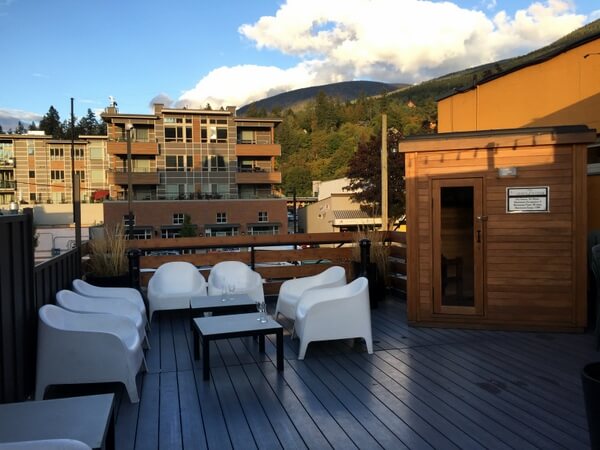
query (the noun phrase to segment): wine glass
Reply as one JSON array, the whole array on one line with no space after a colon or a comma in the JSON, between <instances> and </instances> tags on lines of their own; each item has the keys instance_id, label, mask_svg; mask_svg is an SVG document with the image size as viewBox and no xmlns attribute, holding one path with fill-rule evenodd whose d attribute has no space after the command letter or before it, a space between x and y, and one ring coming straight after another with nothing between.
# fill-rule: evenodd
<instances>
[{"instance_id":1,"label":"wine glass","mask_svg":"<svg viewBox=\"0 0 600 450\"><path fill-rule=\"evenodd\" d=\"M227 285L227 289L229 294L229 299L232 300L234 299L234 295L236 290L236 286L235 283L231 282Z\"/></svg>"}]
</instances>

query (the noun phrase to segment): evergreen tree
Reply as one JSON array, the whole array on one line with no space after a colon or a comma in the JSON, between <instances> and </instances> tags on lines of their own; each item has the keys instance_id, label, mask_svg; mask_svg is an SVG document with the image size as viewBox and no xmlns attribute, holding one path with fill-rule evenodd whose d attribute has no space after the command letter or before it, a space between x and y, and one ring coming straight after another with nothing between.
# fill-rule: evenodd
<instances>
[{"instance_id":1,"label":"evergreen tree","mask_svg":"<svg viewBox=\"0 0 600 450\"><path fill-rule=\"evenodd\" d=\"M29 131L37 131L38 129L37 125L32 121L28 128Z\"/></svg>"},{"instance_id":2,"label":"evergreen tree","mask_svg":"<svg viewBox=\"0 0 600 450\"><path fill-rule=\"evenodd\" d=\"M95 114L92 110L88 108L86 115L80 119L76 127L79 135L95 135L99 134L100 129L100 125L97 120Z\"/></svg>"},{"instance_id":3,"label":"evergreen tree","mask_svg":"<svg viewBox=\"0 0 600 450\"><path fill-rule=\"evenodd\" d=\"M184 219L180 232L180 237L193 237L197 236L196 227L192 224L191 223L191 217L187 214L184 215Z\"/></svg>"},{"instance_id":4,"label":"evergreen tree","mask_svg":"<svg viewBox=\"0 0 600 450\"><path fill-rule=\"evenodd\" d=\"M63 130L58 111L51 105L46 115L40 120L39 129L44 131L46 135L50 135L57 139L63 139Z\"/></svg>"},{"instance_id":5,"label":"evergreen tree","mask_svg":"<svg viewBox=\"0 0 600 450\"><path fill-rule=\"evenodd\" d=\"M0 134L3 134L4 132L2 127L0 123Z\"/></svg>"},{"instance_id":6,"label":"evergreen tree","mask_svg":"<svg viewBox=\"0 0 600 450\"><path fill-rule=\"evenodd\" d=\"M22 122L20 121L19 120L17 126L15 130L15 134L25 134L26 132L26 130Z\"/></svg>"}]
</instances>

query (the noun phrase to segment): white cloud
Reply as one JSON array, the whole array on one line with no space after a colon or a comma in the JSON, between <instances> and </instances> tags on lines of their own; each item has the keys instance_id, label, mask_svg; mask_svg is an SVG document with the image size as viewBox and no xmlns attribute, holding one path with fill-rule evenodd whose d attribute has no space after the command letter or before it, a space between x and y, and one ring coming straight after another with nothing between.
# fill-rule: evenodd
<instances>
[{"instance_id":1,"label":"white cloud","mask_svg":"<svg viewBox=\"0 0 600 450\"><path fill-rule=\"evenodd\" d=\"M38 122L43 116L39 114L27 111L15 109L0 108L0 124L3 128L5 132L16 127L20 120L26 127L33 121Z\"/></svg>"},{"instance_id":2,"label":"white cloud","mask_svg":"<svg viewBox=\"0 0 600 450\"><path fill-rule=\"evenodd\" d=\"M456 70L516 55L546 45L585 23L587 17L576 14L572 2L567 0L550 0L532 3L528 8L519 10L512 16L502 10L489 17L480 10L466 9L448 1L437 2L418 0L287 0L274 15L262 17L253 24L243 24L238 31L259 49L267 49L296 57L301 62L289 69L249 65L217 68L208 74L194 87L181 95L177 105L202 106L209 102L212 106L241 105L282 91L331 82L360 79L396 82L416 82ZM496 3L488 0L487 6Z\"/></svg>"}]
</instances>

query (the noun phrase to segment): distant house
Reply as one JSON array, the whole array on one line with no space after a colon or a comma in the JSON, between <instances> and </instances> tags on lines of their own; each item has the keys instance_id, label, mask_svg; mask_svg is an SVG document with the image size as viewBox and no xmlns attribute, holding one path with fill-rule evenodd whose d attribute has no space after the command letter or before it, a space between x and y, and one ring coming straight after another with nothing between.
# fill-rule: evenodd
<instances>
[{"instance_id":1,"label":"distant house","mask_svg":"<svg viewBox=\"0 0 600 450\"><path fill-rule=\"evenodd\" d=\"M346 178L333 180L313 182L313 193L317 198L317 202L299 210L299 217L300 227L308 233L354 231L364 227L375 228L381 227L381 217L372 215L361 209L359 204L352 201L351 196L353 192L344 189L349 185L350 180Z\"/></svg>"}]
</instances>

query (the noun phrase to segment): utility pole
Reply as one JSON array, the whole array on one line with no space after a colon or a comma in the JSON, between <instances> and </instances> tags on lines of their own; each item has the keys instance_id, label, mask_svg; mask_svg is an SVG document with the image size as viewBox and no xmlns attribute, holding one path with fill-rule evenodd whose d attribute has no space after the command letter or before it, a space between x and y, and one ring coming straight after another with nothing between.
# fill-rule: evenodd
<instances>
[{"instance_id":1,"label":"utility pole","mask_svg":"<svg viewBox=\"0 0 600 450\"><path fill-rule=\"evenodd\" d=\"M132 213L132 199L133 193L132 184L132 180L131 141L131 135L133 127L131 123L125 125L127 144L127 176L128 188L127 192L128 208L128 228L127 232L129 241L134 239L133 211Z\"/></svg>"},{"instance_id":2,"label":"utility pole","mask_svg":"<svg viewBox=\"0 0 600 450\"><path fill-rule=\"evenodd\" d=\"M381 160L381 194L382 196L381 209L382 231L388 231L388 163L387 140L387 114L383 113L382 116L382 137Z\"/></svg>"},{"instance_id":3,"label":"utility pole","mask_svg":"<svg viewBox=\"0 0 600 450\"><path fill-rule=\"evenodd\" d=\"M80 248L82 243L81 240L81 214L80 191L80 181L79 176L75 171L75 152L74 148L75 136L75 129L74 124L75 120L74 113L74 98L71 97L70 101L71 111L71 174L72 192L73 214L73 218L75 229L75 242L76 248Z\"/></svg>"}]
</instances>

